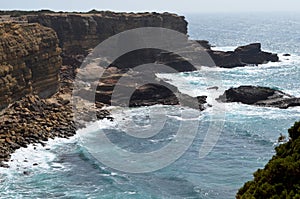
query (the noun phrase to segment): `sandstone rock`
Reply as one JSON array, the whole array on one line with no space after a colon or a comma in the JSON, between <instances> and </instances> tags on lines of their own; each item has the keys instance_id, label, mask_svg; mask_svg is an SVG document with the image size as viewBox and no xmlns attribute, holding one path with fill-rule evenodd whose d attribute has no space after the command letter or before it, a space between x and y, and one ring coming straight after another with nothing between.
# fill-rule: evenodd
<instances>
[{"instance_id":1,"label":"sandstone rock","mask_svg":"<svg viewBox=\"0 0 300 199\"><path fill-rule=\"evenodd\" d=\"M61 51L58 47L58 39L55 32L52 29L44 27L38 24L21 24L10 22L5 23L0 23L0 79L3 81L0 81L0 109L2 109L12 102L20 98L26 94L33 93L33 92L43 97L47 97L55 93L58 87L58 79L59 69L61 65L61 59L60 55Z\"/></svg>"},{"instance_id":2,"label":"sandstone rock","mask_svg":"<svg viewBox=\"0 0 300 199\"><path fill-rule=\"evenodd\" d=\"M72 13L66 14L48 14L27 16L28 21L31 22L39 23L47 27L53 28L56 32L60 41L60 46L63 50L64 64L75 65L79 65L82 63L82 59L88 54L90 50L96 47L100 43L111 36L126 30L143 27L162 27L171 29L187 34L187 23L183 17L175 14L164 13L160 14L156 13L123 13L103 12L99 12L95 14L76 14Z\"/></svg>"}]
</instances>

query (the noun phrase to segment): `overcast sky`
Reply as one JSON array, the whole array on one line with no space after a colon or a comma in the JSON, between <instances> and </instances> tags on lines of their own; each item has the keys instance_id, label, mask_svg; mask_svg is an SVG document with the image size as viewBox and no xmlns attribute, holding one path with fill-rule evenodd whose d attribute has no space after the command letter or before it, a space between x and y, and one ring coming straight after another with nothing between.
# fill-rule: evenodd
<instances>
[{"instance_id":1,"label":"overcast sky","mask_svg":"<svg viewBox=\"0 0 300 199\"><path fill-rule=\"evenodd\" d=\"M2 10L20 9L23 10L28 10L49 9L59 11L61 10L66 11L88 11L92 9L102 10L123 11L153 11L162 12L167 11L171 12L184 13L219 12L244 12L267 11L271 12L276 11L288 11L293 12L295 11L300 12L300 0L185 0L134 0L2 0L0 8Z\"/></svg>"}]
</instances>

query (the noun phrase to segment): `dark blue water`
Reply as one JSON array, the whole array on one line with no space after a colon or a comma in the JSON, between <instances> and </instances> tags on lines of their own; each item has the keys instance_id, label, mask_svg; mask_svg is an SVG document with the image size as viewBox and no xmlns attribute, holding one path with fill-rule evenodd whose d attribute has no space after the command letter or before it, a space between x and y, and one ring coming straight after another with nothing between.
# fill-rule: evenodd
<instances>
[{"instance_id":1,"label":"dark blue water","mask_svg":"<svg viewBox=\"0 0 300 199\"><path fill-rule=\"evenodd\" d=\"M212 100L213 105L220 106L226 110L222 117L215 117L221 114L208 109L201 113L196 113L192 110L184 109L191 117L183 118L179 113L184 110L180 107L159 106L130 109L114 109L115 122L102 121L97 125L90 126L68 141L62 139L53 141L45 148L40 147L36 150L31 147L19 151L13 156L10 169L0 169L0 184L1 198L214 198L218 199L233 198L240 187L247 181L252 179L252 173L265 165L272 156L280 133L287 135L287 130L293 123L300 118L300 108L295 108L284 110L249 106L236 103L224 105L218 104ZM234 86L249 84L278 88L293 95L300 96L300 14L282 14L188 15L189 27L189 35L195 39L205 39L222 49L229 49L236 46L254 42L261 42L263 49L279 53L281 62L277 63L271 63L257 67L250 67L231 69L216 69L204 68L200 71L188 73L161 75L175 85L182 91L191 95L209 94L206 87L218 85L224 89ZM159 150L173 141L180 143L176 134L182 122L199 122L196 136L191 145L180 158L171 164L157 171L139 174L134 174L116 170L100 162L88 150L99 150L99 146L90 144L88 147L84 141L88 137L96 140L103 130L113 143L127 151L144 153ZM166 118L163 128L160 133L149 139L137 139L127 135L127 131L138 131L132 129L128 122L133 120L140 126L138 132L150 125L148 116L150 111L157 122ZM199 150L204 143L204 139L212 123L225 121L220 134L211 152L203 158L199 158ZM219 76L218 81L207 81L209 75ZM184 128L188 137L194 126L189 128ZM164 155L163 160L174 155L172 152ZM291 53L292 57L282 57L282 53ZM153 165L158 164L157 160L153 160ZM28 171L28 175L24 175L24 171ZM32 163L39 163L33 167ZM114 159L113 152L110 157Z\"/></svg>"}]
</instances>

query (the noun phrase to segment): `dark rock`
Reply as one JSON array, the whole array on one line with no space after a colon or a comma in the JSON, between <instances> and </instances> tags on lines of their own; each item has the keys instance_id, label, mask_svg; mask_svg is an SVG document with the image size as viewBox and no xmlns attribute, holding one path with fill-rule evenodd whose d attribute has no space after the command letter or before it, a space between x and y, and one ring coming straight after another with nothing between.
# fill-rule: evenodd
<instances>
[{"instance_id":1,"label":"dark rock","mask_svg":"<svg viewBox=\"0 0 300 199\"><path fill-rule=\"evenodd\" d=\"M241 86L237 88L231 88L227 90L226 90L224 94L217 99L224 102L241 102L247 104L253 104L259 101L268 99L268 97L273 96L275 92L275 90L270 88L265 87L247 86Z\"/></svg>"},{"instance_id":2,"label":"dark rock","mask_svg":"<svg viewBox=\"0 0 300 199\"><path fill-rule=\"evenodd\" d=\"M220 88L218 86L214 86L212 87L208 87L207 90L218 90Z\"/></svg>"},{"instance_id":3,"label":"dark rock","mask_svg":"<svg viewBox=\"0 0 300 199\"><path fill-rule=\"evenodd\" d=\"M222 51L211 51L213 50L208 51L214 61L216 65L217 66L226 68L241 67L239 66L254 65L263 64L271 61L272 62L277 62L279 61L279 57L275 54L267 52L262 51L261 48L261 44L259 43L255 43L244 46L241 46L237 48L233 51L224 52Z\"/></svg>"},{"instance_id":4,"label":"dark rock","mask_svg":"<svg viewBox=\"0 0 300 199\"><path fill-rule=\"evenodd\" d=\"M283 54L283 56L291 56L291 54L285 53L287 54Z\"/></svg>"},{"instance_id":5,"label":"dark rock","mask_svg":"<svg viewBox=\"0 0 300 199\"><path fill-rule=\"evenodd\" d=\"M144 71L143 75L137 72L123 74L120 69L114 73L107 71L100 81L99 85L96 92L95 97L96 102L99 102L110 105L116 105L120 106L131 107L150 106L158 104L169 105L179 105L186 106L200 110L204 109L203 105L207 102L202 97L196 98L183 94L174 86L162 80L158 79L152 71ZM143 86L138 87L133 83L136 80L144 77L151 79L152 83L141 85ZM118 78L122 78L126 74L126 83L118 84ZM97 118L103 118L102 113L97 113ZM106 86L110 84L110 87Z\"/></svg>"},{"instance_id":6,"label":"dark rock","mask_svg":"<svg viewBox=\"0 0 300 199\"><path fill-rule=\"evenodd\" d=\"M30 175L30 172L28 171L23 171L23 174L26 175Z\"/></svg>"},{"instance_id":7,"label":"dark rock","mask_svg":"<svg viewBox=\"0 0 300 199\"><path fill-rule=\"evenodd\" d=\"M262 106L282 108L283 109L290 107L296 106L300 106L300 99L290 95L278 90L266 87L252 86L241 86L237 88L231 88L225 91L224 94L220 96L217 100L223 102L240 102L245 104Z\"/></svg>"},{"instance_id":8,"label":"dark rock","mask_svg":"<svg viewBox=\"0 0 300 199\"><path fill-rule=\"evenodd\" d=\"M7 168L9 168L9 165L4 163L1 163L0 161L0 167Z\"/></svg>"},{"instance_id":9,"label":"dark rock","mask_svg":"<svg viewBox=\"0 0 300 199\"><path fill-rule=\"evenodd\" d=\"M196 40L196 42L200 44L200 46L204 48L205 49L206 49L210 50L212 46L211 45L209 42L210 41L204 40Z\"/></svg>"},{"instance_id":10,"label":"dark rock","mask_svg":"<svg viewBox=\"0 0 300 199\"><path fill-rule=\"evenodd\" d=\"M69 104L70 102L70 100L66 99L58 102L60 102L60 104L65 105Z\"/></svg>"}]
</instances>

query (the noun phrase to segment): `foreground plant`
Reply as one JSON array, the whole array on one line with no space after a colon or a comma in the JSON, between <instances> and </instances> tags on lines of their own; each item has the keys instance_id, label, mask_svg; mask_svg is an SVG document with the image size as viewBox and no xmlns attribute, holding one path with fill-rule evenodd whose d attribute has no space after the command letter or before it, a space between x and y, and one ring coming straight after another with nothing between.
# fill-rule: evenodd
<instances>
[{"instance_id":1,"label":"foreground plant","mask_svg":"<svg viewBox=\"0 0 300 199\"><path fill-rule=\"evenodd\" d=\"M258 169L254 174L254 180L247 182L238 192L236 197L239 199L262 198L287 198L300 199L300 122L296 122L293 127L288 130L290 139L287 143L282 144L276 148L276 153L271 160L267 164L264 169Z\"/></svg>"}]
</instances>

